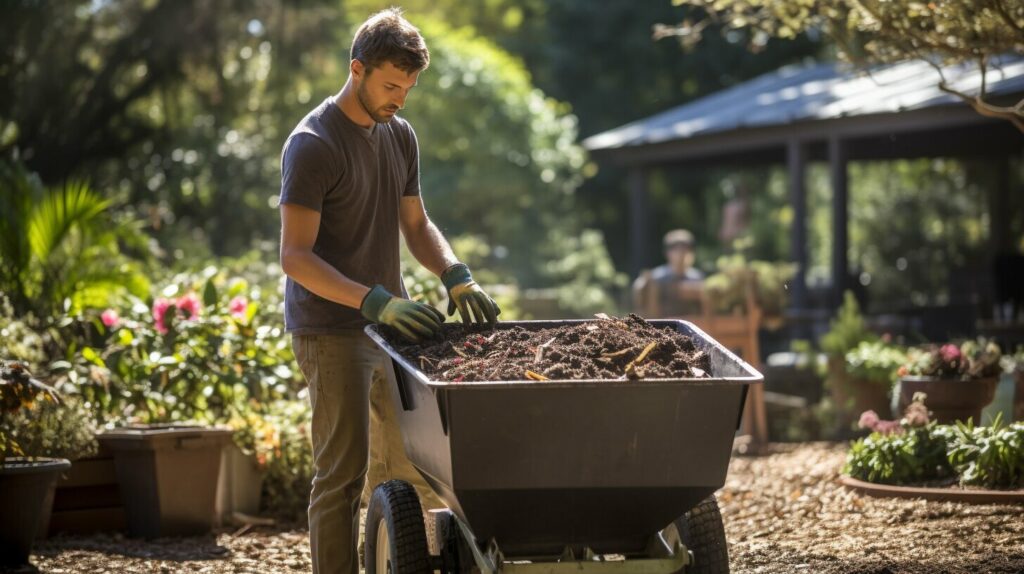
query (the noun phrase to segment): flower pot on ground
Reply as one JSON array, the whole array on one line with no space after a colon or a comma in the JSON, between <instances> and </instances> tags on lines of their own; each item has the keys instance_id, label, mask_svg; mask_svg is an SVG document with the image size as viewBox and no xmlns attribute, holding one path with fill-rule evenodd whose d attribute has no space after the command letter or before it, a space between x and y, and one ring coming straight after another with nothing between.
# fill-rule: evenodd
<instances>
[{"instance_id":1,"label":"flower pot on ground","mask_svg":"<svg viewBox=\"0 0 1024 574\"><path fill-rule=\"evenodd\" d=\"M222 449L231 439L231 431L227 429L181 425L145 425L105 431L98 436L100 443L114 454L116 472L130 536L148 538L204 534L214 526L216 494Z\"/></svg>"},{"instance_id":2,"label":"flower pot on ground","mask_svg":"<svg viewBox=\"0 0 1024 574\"><path fill-rule=\"evenodd\" d=\"M0 520L0 567L27 565L33 542L41 523L47 520L53 498L54 486L60 473L69 469L72 463L64 459L49 459L9 457L0 466L0 506L3 510Z\"/></svg>"},{"instance_id":3,"label":"flower pot on ground","mask_svg":"<svg viewBox=\"0 0 1024 574\"><path fill-rule=\"evenodd\" d=\"M223 449L216 501L216 512L219 523L232 523L236 513L251 517L259 514L262 487L266 473L260 469L255 456L245 454L239 447L232 443Z\"/></svg>"},{"instance_id":4,"label":"flower pot on ground","mask_svg":"<svg viewBox=\"0 0 1024 574\"><path fill-rule=\"evenodd\" d=\"M907 359L906 351L884 339L863 340L841 357L831 357L829 364L829 384L833 401L838 411L839 427L841 433L850 429L861 413L869 410L885 414L891 410L890 392L893 386L896 371Z\"/></svg>"},{"instance_id":5,"label":"flower pot on ground","mask_svg":"<svg viewBox=\"0 0 1024 574\"><path fill-rule=\"evenodd\" d=\"M12 433L8 423L24 414L37 400L56 402L58 397L52 389L32 377L24 363L0 361L0 412L4 425L0 426L0 567L27 565L33 542L41 521L46 521L52 504L54 484L59 473L68 469L71 463L67 460L27 457L20 441L25 436Z\"/></svg>"},{"instance_id":6,"label":"flower pot on ground","mask_svg":"<svg viewBox=\"0 0 1024 574\"><path fill-rule=\"evenodd\" d=\"M912 353L907 364L899 368L900 410L910 405L915 394L922 393L927 397L927 404L933 415L933 419L942 424L971 420L976 424L981 424L981 410L993 400L1001 371L1000 360L1002 355L998 346L993 343L982 340L969 340L960 345L952 344L924 348Z\"/></svg>"},{"instance_id":7,"label":"flower pot on ground","mask_svg":"<svg viewBox=\"0 0 1024 574\"><path fill-rule=\"evenodd\" d=\"M993 401L999 377L968 380L932 377L902 377L899 382L900 396L900 407L904 408L912 402L913 396L917 393L924 393L927 397L928 408L932 411L934 420L942 424L949 424L970 419L976 423L980 423L982 409Z\"/></svg>"}]
</instances>

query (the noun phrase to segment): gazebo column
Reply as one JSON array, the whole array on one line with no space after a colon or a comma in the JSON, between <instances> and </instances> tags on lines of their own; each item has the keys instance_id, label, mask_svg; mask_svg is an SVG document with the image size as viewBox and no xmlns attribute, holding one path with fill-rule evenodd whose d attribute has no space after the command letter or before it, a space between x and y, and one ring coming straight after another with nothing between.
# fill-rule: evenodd
<instances>
[{"instance_id":1,"label":"gazebo column","mask_svg":"<svg viewBox=\"0 0 1024 574\"><path fill-rule=\"evenodd\" d=\"M794 139L787 142L787 159L790 200L793 211L793 220L791 224L791 259L797 266L796 274L789 286L790 307L796 310L807 309L806 271L808 264L807 225L807 203L805 179L807 152L805 143Z\"/></svg>"},{"instance_id":2,"label":"gazebo column","mask_svg":"<svg viewBox=\"0 0 1024 574\"><path fill-rule=\"evenodd\" d=\"M849 224L848 211L848 179L846 142L834 135L828 140L828 151L830 175L832 190L832 225L833 231L832 254L832 279L834 303L837 306L841 305L844 293L849 287L849 278L848 255L849 246L848 229Z\"/></svg>"},{"instance_id":3,"label":"gazebo column","mask_svg":"<svg viewBox=\"0 0 1024 574\"><path fill-rule=\"evenodd\" d=\"M640 271L650 265L649 256L649 239L651 231L651 219L648 185L648 174L646 168L642 166L635 166L629 170L628 181L630 213L630 271L632 276L636 278Z\"/></svg>"}]
</instances>

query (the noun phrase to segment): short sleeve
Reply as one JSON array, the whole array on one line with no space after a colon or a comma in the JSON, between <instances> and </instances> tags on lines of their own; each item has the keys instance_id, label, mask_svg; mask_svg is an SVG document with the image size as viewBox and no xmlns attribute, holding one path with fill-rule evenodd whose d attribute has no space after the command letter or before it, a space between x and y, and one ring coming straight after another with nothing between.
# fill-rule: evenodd
<instances>
[{"instance_id":1,"label":"short sleeve","mask_svg":"<svg viewBox=\"0 0 1024 574\"><path fill-rule=\"evenodd\" d=\"M328 146L313 134L305 133L297 133L288 138L284 146L281 163L282 179L280 202L300 205L320 212L326 194L335 178L332 178L333 164Z\"/></svg>"},{"instance_id":2,"label":"short sleeve","mask_svg":"<svg viewBox=\"0 0 1024 574\"><path fill-rule=\"evenodd\" d=\"M417 196L421 194L418 139L411 125L405 124L408 126L409 140L409 151L407 155L409 159L408 174L403 196Z\"/></svg>"}]
</instances>

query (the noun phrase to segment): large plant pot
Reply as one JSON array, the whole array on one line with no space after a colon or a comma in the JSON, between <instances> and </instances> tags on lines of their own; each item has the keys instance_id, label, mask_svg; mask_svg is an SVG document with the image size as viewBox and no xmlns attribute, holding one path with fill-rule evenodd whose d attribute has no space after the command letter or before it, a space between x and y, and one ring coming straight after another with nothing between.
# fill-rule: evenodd
<instances>
[{"instance_id":1,"label":"large plant pot","mask_svg":"<svg viewBox=\"0 0 1024 574\"><path fill-rule=\"evenodd\" d=\"M48 520L44 515L49 513L52 505L54 486L60 473L70 468L71 463L64 459L37 459L9 458L0 466L0 567L24 565L28 563L32 545L41 522Z\"/></svg>"},{"instance_id":2,"label":"large plant pot","mask_svg":"<svg viewBox=\"0 0 1024 574\"><path fill-rule=\"evenodd\" d=\"M889 391L886 385L870 380L852 376L846 372L845 361L841 358L829 358L829 385L831 396L836 408L840 435L845 436L859 419L860 414L871 409L886 419L891 410L891 403L889 397Z\"/></svg>"},{"instance_id":3,"label":"large plant pot","mask_svg":"<svg viewBox=\"0 0 1024 574\"><path fill-rule=\"evenodd\" d=\"M902 377L900 381L900 407L901 411L911 404L915 393L920 392L927 394L925 404L932 413L932 418L942 424L950 424L956 421L966 421L971 418L975 424L981 424L981 410L993 401L999 377L971 380L947 379L932 377Z\"/></svg>"},{"instance_id":4,"label":"large plant pot","mask_svg":"<svg viewBox=\"0 0 1024 574\"><path fill-rule=\"evenodd\" d=\"M223 446L231 440L231 430L190 426L129 427L103 432L96 438L114 454L116 474L126 515L129 536L148 538L195 535L209 532L215 520L215 500Z\"/></svg>"},{"instance_id":5,"label":"large plant pot","mask_svg":"<svg viewBox=\"0 0 1024 574\"><path fill-rule=\"evenodd\" d=\"M236 512L249 516L255 516L259 513L264 474L259 468L253 456L246 455L236 444L232 443L223 448L220 475L218 485L216 506L219 523L231 523Z\"/></svg>"}]
</instances>

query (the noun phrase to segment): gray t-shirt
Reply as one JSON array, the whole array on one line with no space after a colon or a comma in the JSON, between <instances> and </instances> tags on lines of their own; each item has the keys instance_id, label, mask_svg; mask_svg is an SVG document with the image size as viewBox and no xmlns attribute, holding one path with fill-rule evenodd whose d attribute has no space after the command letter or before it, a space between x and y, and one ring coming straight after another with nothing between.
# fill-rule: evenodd
<instances>
[{"instance_id":1,"label":"gray t-shirt","mask_svg":"<svg viewBox=\"0 0 1024 574\"><path fill-rule=\"evenodd\" d=\"M378 124L371 131L353 123L330 97L310 112L295 128L285 143L282 154L282 176L281 203L296 204L321 212L321 221L313 252L351 279L368 286L380 284L396 295L406 296L401 276L399 247L400 229L399 209L401 197L420 194L418 145L414 131L405 120L395 117L388 124ZM288 277L285 292L285 329L294 335L336 333L362 328L367 322L358 310L319 297Z\"/></svg>"}]
</instances>

